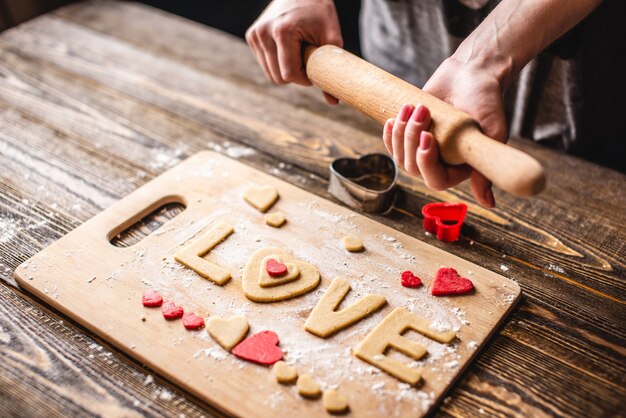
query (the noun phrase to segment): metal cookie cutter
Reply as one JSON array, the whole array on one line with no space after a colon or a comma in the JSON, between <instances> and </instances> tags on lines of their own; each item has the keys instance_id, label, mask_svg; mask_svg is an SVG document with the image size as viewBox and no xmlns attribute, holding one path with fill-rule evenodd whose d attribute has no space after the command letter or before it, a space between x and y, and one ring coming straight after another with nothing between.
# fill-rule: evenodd
<instances>
[{"instance_id":1,"label":"metal cookie cutter","mask_svg":"<svg viewBox=\"0 0 626 418\"><path fill-rule=\"evenodd\" d=\"M328 189L330 193L345 204L369 213L384 213L391 209L395 200L395 188L397 177L397 167L393 159L384 154L376 153L361 156L360 158L340 158L333 161L330 165L330 181Z\"/></svg>"}]
</instances>

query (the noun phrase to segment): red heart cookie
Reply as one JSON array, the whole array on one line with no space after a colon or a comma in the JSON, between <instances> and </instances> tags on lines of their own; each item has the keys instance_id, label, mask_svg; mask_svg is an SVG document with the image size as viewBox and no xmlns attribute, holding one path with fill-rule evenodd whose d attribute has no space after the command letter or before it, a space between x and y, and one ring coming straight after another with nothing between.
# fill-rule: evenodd
<instances>
[{"instance_id":1,"label":"red heart cookie","mask_svg":"<svg viewBox=\"0 0 626 418\"><path fill-rule=\"evenodd\" d=\"M195 330L201 328L205 325L203 318L199 316L192 312L188 312L183 314L182 318L182 322L185 328L189 330Z\"/></svg>"},{"instance_id":2,"label":"red heart cookie","mask_svg":"<svg viewBox=\"0 0 626 418\"><path fill-rule=\"evenodd\" d=\"M171 320L181 318L185 312L181 306L177 306L175 303L170 301L163 304L162 307L162 313L165 319Z\"/></svg>"},{"instance_id":3,"label":"red heart cookie","mask_svg":"<svg viewBox=\"0 0 626 418\"><path fill-rule=\"evenodd\" d=\"M425 205L422 209L422 213L424 217L424 229L430 233L436 234L437 238L443 241L450 242L458 240L459 234L467 212L467 206L462 203L452 203L438 202Z\"/></svg>"},{"instance_id":4,"label":"red heart cookie","mask_svg":"<svg viewBox=\"0 0 626 418\"><path fill-rule=\"evenodd\" d=\"M416 276L410 271L404 271L401 275L401 285L405 287L412 288L416 288L421 286L422 282L420 278Z\"/></svg>"},{"instance_id":5,"label":"red heart cookie","mask_svg":"<svg viewBox=\"0 0 626 418\"><path fill-rule=\"evenodd\" d=\"M278 346L279 341L277 335L271 331L263 331L249 337L233 348L232 353L236 356L242 359L265 365L271 365L283 358L283 352Z\"/></svg>"},{"instance_id":6,"label":"red heart cookie","mask_svg":"<svg viewBox=\"0 0 626 418\"><path fill-rule=\"evenodd\" d=\"M269 275L273 277L282 276L286 274L288 270L287 266L285 264L281 263L274 259L269 259L266 264L266 270Z\"/></svg>"},{"instance_id":7,"label":"red heart cookie","mask_svg":"<svg viewBox=\"0 0 626 418\"><path fill-rule=\"evenodd\" d=\"M461 277L455 269L451 268L439 268L431 289L431 294L435 296L460 295L468 293L472 291L474 287L472 282L469 279Z\"/></svg>"},{"instance_id":8,"label":"red heart cookie","mask_svg":"<svg viewBox=\"0 0 626 418\"><path fill-rule=\"evenodd\" d=\"M163 301L163 300L162 296L157 293L157 292L153 290L145 291L142 295L142 303L144 307L158 307L162 305Z\"/></svg>"}]
</instances>

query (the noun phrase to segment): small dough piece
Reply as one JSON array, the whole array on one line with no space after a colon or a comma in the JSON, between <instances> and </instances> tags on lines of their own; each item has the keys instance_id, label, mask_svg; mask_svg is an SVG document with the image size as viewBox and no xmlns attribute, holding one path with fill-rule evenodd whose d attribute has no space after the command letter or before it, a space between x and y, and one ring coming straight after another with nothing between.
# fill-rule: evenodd
<instances>
[{"instance_id":1,"label":"small dough piece","mask_svg":"<svg viewBox=\"0 0 626 418\"><path fill-rule=\"evenodd\" d=\"M201 328L205 326L205 323L202 317L199 316L192 312L185 312L182 317L182 321L185 328L189 330L196 330Z\"/></svg>"},{"instance_id":2,"label":"small dough piece","mask_svg":"<svg viewBox=\"0 0 626 418\"><path fill-rule=\"evenodd\" d=\"M292 298L309 292L319 285L320 277L318 270L313 265L299 260L292 255L279 248L273 247L267 247L259 250L253 254L245 268L242 279L242 287L247 298L256 302L274 302ZM269 256L273 257L280 256L283 263L289 263L294 264L298 267L300 274L299 279L277 286L264 288L259 285L259 276L260 270L263 265L263 260Z\"/></svg>"},{"instance_id":3,"label":"small dough piece","mask_svg":"<svg viewBox=\"0 0 626 418\"><path fill-rule=\"evenodd\" d=\"M297 280L300 276L300 271L296 265L292 263L284 263L287 268L287 273L281 276L271 276L267 271L266 266L267 260L274 259L283 264L283 257L280 255L272 255L264 258L261 264L259 275L258 283L260 287L267 288L283 285L283 284Z\"/></svg>"},{"instance_id":4,"label":"small dough piece","mask_svg":"<svg viewBox=\"0 0 626 418\"><path fill-rule=\"evenodd\" d=\"M279 196L278 192L276 188L272 186L266 185L267 186L254 187L247 189L244 193L243 197L246 202L261 212L265 212L278 200Z\"/></svg>"},{"instance_id":5,"label":"small dough piece","mask_svg":"<svg viewBox=\"0 0 626 418\"><path fill-rule=\"evenodd\" d=\"M382 370L402 381L415 386L421 378L421 371L410 367L404 363L389 357L385 354L388 349L392 348L416 360L421 359L427 352L426 348L416 342L409 339L403 335L407 330L411 329L438 342L447 344L453 341L456 336L453 331L441 332L433 331L430 327L431 323L423 317L413 314L404 308L396 308L375 327L355 348L354 353L357 357Z\"/></svg>"},{"instance_id":6,"label":"small dough piece","mask_svg":"<svg viewBox=\"0 0 626 418\"><path fill-rule=\"evenodd\" d=\"M342 239L345 249L351 252L359 252L364 250L364 246L362 240L357 237L351 236L344 236Z\"/></svg>"},{"instance_id":7,"label":"small dough piece","mask_svg":"<svg viewBox=\"0 0 626 418\"><path fill-rule=\"evenodd\" d=\"M285 215L283 212L279 211L271 213L269 213L264 215L264 219L267 225L277 228L279 228L284 224L286 220Z\"/></svg>"},{"instance_id":8,"label":"small dough piece","mask_svg":"<svg viewBox=\"0 0 626 418\"><path fill-rule=\"evenodd\" d=\"M345 412L348 408L348 403L346 397L340 393L334 390L327 390L323 392L322 400L324 407L328 412L333 414Z\"/></svg>"},{"instance_id":9,"label":"small dough piece","mask_svg":"<svg viewBox=\"0 0 626 418\"><path fill-rule=\"evenodd\" d=\"M352 289L346 280L339 278L335 278L325 294L318 302L307 319L304 326L305 330L320 337L325 338L359 321L382 307L386 302L386 298L380 295L368 294L351 305L340 310L337 310L342 301Z\"/></svg>"},{"instance_id":10,"label":"small dough piece","mask_svg":"<svg viewBox=\"0 0 626 418\"><path fill-rule=\"evenodd\" d=\"M247 318L241 315L237 315L226 319L215 317L210 317L206 323L206 327L209 334L216 342L226 350L229 351L243 340L249 331L249 324Z\"/></svg>"},{"instance_id":11,"label":"small dough piece","mask_svg":"<svg viewBox=\"0 0 626 418\"><path fill-rule=\"evenodd\" d=\"M299 394L304 397L309 398L316 398L320 396L321 392L320 385L309 375L305 375L298 376L297 383L297 389Z\"/></svg>"},{"instance_id":12,"label":"small dough piece","mask_svg":"<svg viewBox=\"0 0 626 418\"><path fill-rule=\"evenodd\" d=\"M174 255L175 260L198 273L201 277L210 280L219 285L222 285L230 279L231 275L227 270L203 258L207 253L233 233L234 230L232 226L224 222L219 222L213 227L196 240L182 249Z\"/></svg>"},{"instance_id":13,"label":"small dough piece","mask_svg":"<svg viewBox=\"0 0 626 418\"><path fill-rule=\"evenodd\" d=\"M295 382L298 376L296 368L289 365L283 361L279 361L273 365L272 370L277 382L283 384L290 384Z\"/></svg>"}]
</instances>

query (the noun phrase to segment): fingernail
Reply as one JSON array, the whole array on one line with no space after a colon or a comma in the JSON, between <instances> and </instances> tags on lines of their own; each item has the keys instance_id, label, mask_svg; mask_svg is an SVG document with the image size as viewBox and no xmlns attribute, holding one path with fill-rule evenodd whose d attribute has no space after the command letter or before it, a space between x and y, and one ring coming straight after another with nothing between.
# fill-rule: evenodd
<instances>
[{"instance_id":1,"label":"fingernail","mask_svg":"<svg viewBox=\"0 0 626 418\"><path fill-rule=\"evenodd\" d=\"M410 116L414 109L414 106L408 104L404 104L401 110L399 118L401 122L407 122Z\"/></svg>"},{"instance_id":2,"label":"fingernail","mask_svg":"<svg viewBox=\"0 0 626 418\"><path fill-rule=\"evenodd\" d=\"M428 111L426 107L421 105L413 112L412 116L412 120L416 122L420 123L424 122L428 113Z\"/></svg>"},{"instance_id":3,"label":"fingernail","mask_svg":"<svg viewBox=\"0 0 626 418\"><path fill-rule=\"evenodd\" d=\"M487 203L489 208L491 208L495 207L495 199L493 193L491 189L487 189L484 196L485 200Z\"/></svg>"},{"instance_id":4,"label":"fingernail","mask_svg":"<svg viewBox=\"0 0 626 418\"><path fill-rule=\"evenodd\" d=\"M420 141L419 145L420 149L425 151L429 149L431 140L431 136L426 133L427 132L422 132L420 136Z\"/></svg>"}]
</instances>

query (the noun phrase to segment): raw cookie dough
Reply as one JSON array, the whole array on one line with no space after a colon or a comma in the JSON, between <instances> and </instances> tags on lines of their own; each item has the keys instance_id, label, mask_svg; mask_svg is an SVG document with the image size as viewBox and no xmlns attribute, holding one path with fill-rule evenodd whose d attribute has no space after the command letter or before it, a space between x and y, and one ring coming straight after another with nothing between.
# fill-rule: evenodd
<instances>
[{"instance_id":1,"label":"raw cookie dough","mask_svg":"<svg viewBox=\"0 0 626 418\"><path fill-rule=\"evenodd\" d=\"M272 370L277 382L284 384L290 384L296 381L298 374L296 368L288 365L285 361L279 361L273 365Z\"/></svg>"},{"instance_id":2,"label":"raw cookie dough","mask_svg":"<svg viewBox=\"0 0 626 418\"><path fill-rule=\"evenodd\" d=\"M259 250L253 254L245 268L242 279L242 287L247 298L253 301L260 302L273 302L292 298L307 293L316 287L320 281L320 276L318 270L311 264L298 260L292 255L279 248L273 247L267 247ZM301 273L299 279L279 286L270 287L266 288L259 286L259 274L264 259L269 256L280 256L284 263L288 263L295 264Z\"/></svg>"},{"instance_id":3,"label":"raw cookie dough","mask_svg":"<svg viewBox=\"0 0 626 418\"><path fill-rule=\"evenodd\" d=\"M189 330L196 330L204 327L205 323L202 317L199 316L192 312L185 312L182 317L182 321L185 328Z\"/></svg>"},{"instance_id":4,"label":"raw cookie dough","mask_svg":"<svg viewBox=\"0 0 626 418\"><path fill-rule=\"evenodd\" d=\"M340 278L335 278L326 292L316 305L307 319L304 326L305 330L320 337L325 338L357 322L382 307L386 302L386 298L380 295L369 294L360 299L349 306L337 311L337 309L342 301L351 290L349 283L345 280Z\"/></svg>"},{"instance_id":5,"label":"raw cookie dough","mask_svg":"<svg viewBox=\"0 0 626 418\"><path fill-rule=\"evenodd\" d=\"M348 407L347 399L340 393L334 390L327 390L323 392L322 400L325 409L330 413L341 413L345 411Z\"/></svg>"},{"instance_id":6,"label":"raw cookie dough","mask_svg":"<svg viewBox=\"0 0 626 418\"><path fill-rule=\"evenodd\" d=\"M345 249L351 252L359 252L364 250L364 248L362 240L356 237L352 236L344 236L342 239Z\"/></svg>"},{"instance_id":7,"label":"raw cookie dough","mask_svg":"<svg viewBox=\"0 0 626 418\"><path fill-rule=\"evenodd\" d=\"M174 255L175 260L198 273L202 277L212 281L221 286L228 281L231 276L229 272L223 268L215 264L210 262L202 257L224 240L234 231L233 227L224 222L219 222L213 227L196 240L182 249Z\"/></svg>"},{"instance_id":8,"label":"raw cookie dough","mask_svg":"<svg viewBox=\"0 0 626 418\"><path fill-rule=\"evenodd\" d=\"M279 211L277 212L270 213L264 215L264 219L267 225L278 228L282 226L285 222L286 221L284 212Z\"/></svg>"},{"instance_id":9,"label":"raw cookie dough","mask_svg":"<svg viewBox=\"0 0 626 418\"><path fill-rule=\"evenodd\" d=\"M316 398L320 396L321 392L320 386L317 382L312 379L310 375L300 375L297 380L297 389L299 394L304 397L311 398Z\"/></svg>"},{"instance_id":10,"label":"raw cookie dough","mask_svg":"<svg viewBox=\"0 0 626 418\"><path fill-rule=\"evenodd\" d=\"M300 276L300 269L293 263L284 263L287 267L287 273L281 276L273 276L269 275L265 266L268 260L273 259L283 264L283 255L271 255L266 257L265 257L261 263L261 267L259 273L258 283L260 287L267 288L283 285L283 284L297 280Z\"/></svg>"},{"instance_id":11,"label":"raw cookie dough","mask_svg":"<svg viewBox=\"0 0 626 418\"><path fill-rule=\"evenodd\" d=\"M244 340L233 348L232 354L242 359L264 365L271 365L277 362L283 358L283 353L279 346L279 340L277 334L272 331L266 330L253 335Z\"/></svg>"},{"instance_id":12,"label":"raw cookie dough","mask_svg":"<svg viewBox=\"0 0 626 418\"><path fill-rule=\"evenodd\" d=\"M174 302L168 301L170 302L165 302L162 306L162 313L165 319L169 320L173 320L178 319L182 317L184 313L184 309L180 306L176 305Z\"/></svg>"},{"instance_id":13,"label":"raw cookie dough","mask_svg":"<svg viewBox=\"0 0 626 418\"><path fill-rule=\"evenodd\" d=\"M249 324L247 318L243 316L237 315L226 319L215 317L209 318L206 324L206 327L209 334L218 344L228 351L230 351L245 338L249 330Z\"/></svg>"},{"instance_id":14,"label":"raw cookie dough","mask_svg":"<svg viewBox=\"0 0 626 418\"><path fill-rule=\"evenodd\" d=\"M357 357L409 384L416 385L422 376L419 370L409 367L404 363L387 356L385 352L391 347L416 360L421 359L427 352L423 346L402 335L409 329L413 330L440 343L451 343L455 338L455 333L451 331L443 332L432 331L429 321L417 315L413 314L404 308L396 308L373 329L357 346L354 353Z\"/></svg>"},{"instance_id":15,"label":"raw cookie dough","mask_svg":"<svg viewBox=\"0 0 626 418\"><path fill-rule=\"evenodd\" d=\"M265 212L277 201L279 196L278 192L276 188L272 186L261 186L259 187L253 187L246 190L243 195L244 200L249 204L261 212Z\"/></svg>"}]
</instances>

